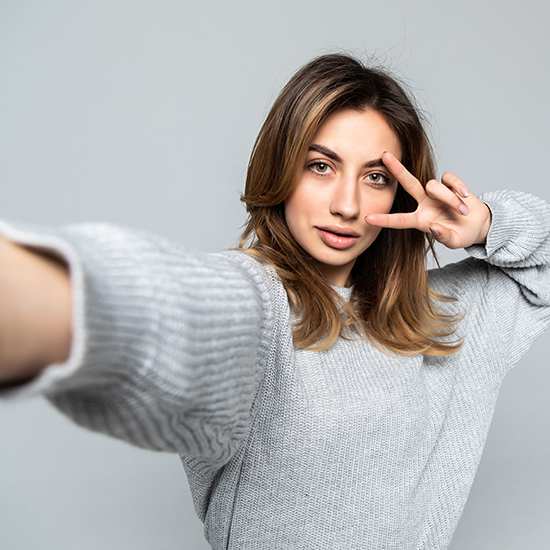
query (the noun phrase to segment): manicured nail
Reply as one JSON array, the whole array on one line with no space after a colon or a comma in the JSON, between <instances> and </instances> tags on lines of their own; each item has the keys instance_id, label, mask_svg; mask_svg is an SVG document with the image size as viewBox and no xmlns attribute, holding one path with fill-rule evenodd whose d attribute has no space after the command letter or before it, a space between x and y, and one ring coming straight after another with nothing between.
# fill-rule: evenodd
<instances>
[{"instance_id":1,"label":"manicured nail","mask_svg":"<svg viewBox=\"0 0 550 550\"><path fill-rule=\"evenodd\" d=\"M465 216L469 214L469 210L467 206L465 204L461 204L458 209L458 210L461 214Z\"/></svg>"},{"instance_id":2,"label":"manicured nail","mask_svg":"<svg viewBox=\"0 0 550 550\"><path fill-rule=\"evenodd\" d=\"M429 228L432 234L435 238L439 238L440 236L440 232L435 228L431 226Z\"/></svg>"},{"instance_id":3,"label":"manicured nail","mask_svg":"<svg viewBox=\"0 0 550 550\"><path fill-rule=\"evenodd\" d=\"M460 191L461 195L465 198L467 198L469 195L470 194L468 189L464 186L463 185L460 189Z\"/></svg>"}]
</instances>

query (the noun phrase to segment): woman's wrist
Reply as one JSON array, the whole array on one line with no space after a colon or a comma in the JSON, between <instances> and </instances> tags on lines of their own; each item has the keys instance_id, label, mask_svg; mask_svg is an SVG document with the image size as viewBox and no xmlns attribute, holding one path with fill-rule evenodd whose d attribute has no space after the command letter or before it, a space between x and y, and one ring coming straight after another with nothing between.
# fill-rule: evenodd
<instances>
[{"instance_id":1,"label":"woman's wrist","mask_svg":"<svg viewBox=\"0 0 550 550\"><path fill-rule=\"evenodd\" d=\"M474 244L485 244L487 239L488 234L490 230L492 222L492 214L490 209L484 202L483 204L487 211L487 216L485 221L482 227L478 238Z\"/></svg>"},{"instance_id":2,"label":"woman's wrist","mask_svg":"<svg viewBox=\"0 0 550 550\"><path fill-rule=\"evenodd\" d=\"M64 362L68 358L71 342L71 297L69 276L67 268L63 263L46 255L24 248L0 237L0 257L2 268L0 272L0 383L6 383L31 379L49 364Z\"/></svg>"}]
</instances>

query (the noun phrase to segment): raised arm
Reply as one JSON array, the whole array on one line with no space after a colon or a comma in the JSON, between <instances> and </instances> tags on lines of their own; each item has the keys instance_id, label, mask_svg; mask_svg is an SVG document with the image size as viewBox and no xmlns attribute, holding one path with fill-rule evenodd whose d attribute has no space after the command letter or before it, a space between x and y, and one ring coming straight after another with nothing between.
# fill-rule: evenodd
<instances>
[{"instance_id":1,"label":"raised arm","mask_svg":"<svg viewBox=\"0 0 550 550\"><path fill-rule=\"evenodd\" d=\"M373 214L366 217L367 224L398 229L411 228L432 233L439 242L450 248L464 247L472 258L447 266L442 271L433 270L430 275L430 286L441 294L458 298L456 312L452 303L446 306L453 309L453 313L467 314L462 326L469 342L475 342L480 333L495 343L489 354L492 359L500 363L504 372L519 360L535 339L550 324L550 206L538 197L514 191L496 191L477 198L456 175L446 172L440 181L430 180L425 187L390 154L384 152L383 161L402 186L418 203L417 209L411 213Z\"/></svg>"},{"instance_id":2,"label":"raised arm","mask_svg":"<svg viewBox=\"0 0 550 550\"><path fill-rule=\"evenodd\" d=\"M66 265L61 261L17 245L0 237L0 335L0 385L5 386L14 385L33 378L47 365L65 362L69 355L71 340L71 301L69 275Z\"/></svg>"}]
</instances>

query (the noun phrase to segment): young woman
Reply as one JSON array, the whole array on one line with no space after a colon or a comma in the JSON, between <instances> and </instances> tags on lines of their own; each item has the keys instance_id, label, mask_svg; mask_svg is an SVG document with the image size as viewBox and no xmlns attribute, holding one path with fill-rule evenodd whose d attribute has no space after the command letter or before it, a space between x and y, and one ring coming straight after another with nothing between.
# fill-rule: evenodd
<instances>
[{"instance_id":1,"label":"young woman","mask_svg":"<svg viewBox=\"0 0 550 550\"><path fill-rule=\"evenodd\" d=\"M188 475L196 508L213 549L439 549L448 547L476 471L502 379L547 324L550 313L549 206L533 196L502 190L477 199L459 178L448 172L437 182L429 144L414 106L396 80L345 55L326 55L312 61L292 78L272 107L253 150L243 197L250 215L239 250L210 255L189 253L162 239L109 226L84 224L49 233L2 225L4 268L0 274L0 363L7 394L41 393L79 424L147 448L180 453ZM434 238L452 248L467 247L471 259L431 272L426 271L426 255Z\"/></svg>"}]
</instances>

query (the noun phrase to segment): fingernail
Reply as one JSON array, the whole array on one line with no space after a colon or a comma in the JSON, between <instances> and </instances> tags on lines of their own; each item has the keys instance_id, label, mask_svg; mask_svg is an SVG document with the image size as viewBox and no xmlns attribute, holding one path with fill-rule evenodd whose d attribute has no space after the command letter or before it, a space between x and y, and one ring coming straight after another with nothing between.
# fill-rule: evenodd
<instances>
[{"instance_id":1,"label":"fingernail","mask_svg":"<svg viewBox=\"0 0 550 550\"><path fill-rule=\"evenodd\" d=\"M470 194L468 189L464 186L463 185L460 189L460 191L461 195L465 198L467 198L469 195Z\"/></svg>"},{"instance_id":2,"label":"fingernail","mask_svg":"<svg viewBox=\"0 0 550 550\"><path fill-rule=\"evenodd\" d=\"M461 214L466 216L467 215L469 214L469 210L467 206L465 204L461 204L458 209L458 210Z\"/></svg>"},{"instance_id":3,"label":"fingernail","mask_svg":"<svg viewBox=\"0 0 550 550\"><path fill-rule=\"evenodd\" d=\"M429 226L430 231L435 238L436 238L440 237L440 233L437 229L432 227L433 226Z\"/></svg>"}]
</instances>

